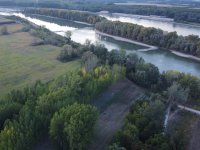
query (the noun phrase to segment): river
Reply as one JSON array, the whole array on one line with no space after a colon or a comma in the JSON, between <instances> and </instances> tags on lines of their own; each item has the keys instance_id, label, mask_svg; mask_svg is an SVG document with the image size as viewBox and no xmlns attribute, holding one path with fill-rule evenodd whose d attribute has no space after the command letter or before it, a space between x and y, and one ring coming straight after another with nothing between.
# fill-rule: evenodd
<instances>
[{"instance_id":1,"label":"river","mask_svg":"<svg viewBox=\"0 0 200 150\"><path fill-rule=\"evenodd\" d=\"M107 50L118 49L124 49L133 52L131 53L136 53L140 56L144 58L146 62L149 62L156 65L159 68L160 72L168 70L177 70L181 72L188 73L200 77L200 63L199 61L188 58L181 57L174 54L167 50L160 49L142 52L143 51L139 51L139 49L144 49L144 46L142 46L128 42L123 41L115 39L111 37L104 36L99 34L94 30L93 26L86 24L83 23L70 21L62 19L43 16L34 15L28 16L24 16L23 14L19 13L7 12L3 11L1 12L0 13L2 15L9 15L14 14L21 17L26 19L38 25L43 26L56 33L62 35L64 35L66 31L71 31L72 33L72 40L76 42L83 43L84 43L86 39L103 44L109 49Z\"/></svg>"}]
</instances>

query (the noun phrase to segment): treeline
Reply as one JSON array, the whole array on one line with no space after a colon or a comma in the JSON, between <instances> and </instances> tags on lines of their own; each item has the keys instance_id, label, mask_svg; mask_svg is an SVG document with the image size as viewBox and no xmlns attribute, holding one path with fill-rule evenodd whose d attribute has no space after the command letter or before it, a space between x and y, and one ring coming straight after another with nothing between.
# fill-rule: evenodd
<instances>
[{"instance_id":1,"label":"treeline","mask_svg":"<svg viewBox=\"0 0 200 150\"><path fill-rule=\"evenodd\" d=\"M1 6L18 6L29 7L33 7L33 6L41 8L41 7L46 8L57 8L66 9L79 10L97 12L106 10L107 11L114 13L123 13L141 15L155 15L168 17L173 19L178 22L185 22L200 23L200 10L196 9L192 9L192 7L170 7L144 6L140 5L142 6L137 5L137 6L132 5L128 6L118 5L113 4L113 2L109 2L87 1L64 1L60 2L50 1L45 2L39 1L38 3L30 2L18 2L4 1L0 1ZM196 3L193 2L193 6L198 6L199 4L198 2Z\"/></svg>"},{"instance_id":2,"label":"treeline","mask_svg":"<svg viewBox=\"0 0 200 150\"><path fill-rule=\"evenodd\" d=\"M1 126L3 128L0 134L0 149L25 150L31 149L33 145L46 135L49 135L55 143L56 146L61 149L65 149L69 147L71 149L83 149L87 146L92 134L92 128L93 128L97 118L97 110L91 106L87 105L90 101L94 97L107 87L114 81L122 77L121 67L115 66L111 67L107 66L102 66L88 72L83 71L77 71L66 74L55 80L45 84L38 82L33 86L20 91L13 91L7 95L4 100L0 103Z\"/></svg>"},{"instance_id":3,"label":"treeline","mask_svg":"<svg viewBox=\"0 0 200 150\"><path fill-rule=\"evenodd\" d=\"M170 49L184 53L200 57L200 39L199 37L194 35L184 36L178 36L176 32L165 32L159 29L153 28L147 28L139 25L128 23L124 23L117 21L114 22L105 20L104 21L96 23L95 28L100 31L109 34L126 38L133 40L136 40L145 43L158 46L163 48Z\"/></svg>"},{"instance_id":4,"label":"treeline","mask_svg":"<svg viewBox=\"0 0 200 150\"><path fill-rule=\"evenodd\" d=\"M97 3L99 2L93 3L95 2L89 4L87 3L76 4L76 5L70 4L72 5L64 6L68 9L74 9L88 11L96 12L103 11L108 11L112 13L124 13L128 14L145 15L153 15L162 16L174 19L177 22L184 22L188 23L189 22L196 23L200 23L200 10L196 9L194 9L191 7L166 7L154 6L132 5L125 5L127 6L120 5L116 5L112 3ZM196 6L198 5L196 4L195 4Z\"/></svg>"},{"instance_id":5,"label":"treeline","mask_svg":"<svg viewBox=\"0 0 200 150\"><path fill-rule=\"evenodd\" d=\"M104 11L105 10L106 10L113 13L124 13L128 14L145 15L147 16L152 15L163 16L165 17L172 18L177 22L186 22L200 23L200 10L196 9L192 9L191 7L166 7L148 6L133 6L135 5L129 6L125 6L117 5L111 4L113 5L105 5ZM97 7L96 9L98 9Z\"/></svg>"},{"instance_id":6,"label":"treeline","mask_svg":"<svg viewBox=\"0 0 200 150\"><path fill-rule=\"evenodd\" d=\"M120 5L116 5L112 3L89 2L88 2L79 2L75 3L71 3L67 5L57 6L58 5L53 5L49 8L58 8L69 9L78 10L95 12L104 11L108 11L112 13L124 13L128 14L145 15L147 16L152 15L162 16L174 19L177 22L184 22L189 23L187 22L196 23L200 23L200 10L196 9L192 9L191 7L163 7L151 6L135 5L137 6L131 5L125 5L127 6Z\"/></svg>"},{"instance_id":7,"label":"treeline","mask_svg":"<svg viewBox=\"0 0 200 150\"><path fill-rule=\"evenodd\" d=\"M87 12L83 12L71 10L57 9L25 9L24 12L26 14L36 14L49 16L56 17L69 20L76 21L87 22L85 23L96 24L94 23L99 22L103 20L104 18L94 14Z\"/></svg>"}]
</instances>

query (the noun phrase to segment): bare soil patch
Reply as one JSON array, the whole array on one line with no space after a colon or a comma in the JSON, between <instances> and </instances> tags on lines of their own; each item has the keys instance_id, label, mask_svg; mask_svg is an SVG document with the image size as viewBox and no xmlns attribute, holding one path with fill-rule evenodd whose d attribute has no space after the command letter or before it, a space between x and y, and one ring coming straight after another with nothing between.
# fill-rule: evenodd
<instances>
[{"instance_id":1,"label":"bare soil patch","mask_svg":"<svg viewBox=\"0 0 200 150\"><path fill-rule=\"evenodd\" d=\"M200 118L195 117L197 118L193 120L190 124L190 137L188 143L189 141L187 148L187 150L200 150L200 141L199 143L200 139Z\"/></svg>"},{"instance_id":2,"label":"bare soil patch","mask_svg":"<svg viewBox=\"0 0 200 150\"><path fill-rule=\"evenodd\" d=\"M124 120L128 112L130 107L137 99L143 95L144 91L140 88L127 79L126 79L119 81L111 86L109 89L94 100L93 104L97 107L102 111L99 117L95 131L94 139L89 147L89 150L103 150L107 148L113 137L119 129L123 126Z\"/></svg>"}]
</instances>

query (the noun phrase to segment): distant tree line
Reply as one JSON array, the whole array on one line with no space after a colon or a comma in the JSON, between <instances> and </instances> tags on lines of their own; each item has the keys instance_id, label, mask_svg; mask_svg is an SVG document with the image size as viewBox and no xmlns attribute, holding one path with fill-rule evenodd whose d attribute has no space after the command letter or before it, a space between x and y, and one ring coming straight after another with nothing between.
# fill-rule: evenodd
<instances>
[{"instance_id":1,"label":"distant tree line","mask_svg":"<svg viewBox=\"0 0 200 150\"><path fill-rule=\"evenodd\" d=\"M126 6L116 5L113 4L109 5L105 5L104 10L106 10L113 13L124 13L128 14L145 15L147 16L152 15L163 16L165 17L172 18L177 22L187 22L200 23L200 10L196 9L192 9L191 7L167 7L149 6L143 6L139 5L135 6L134 5ZM92 10L95 11L101 11L96 7L97 10ZM90 8L87 9L90 10Z\"/></svg>"},{"instance_id":2,"label":"distant tree line","mask_svg":"<svg viewBox=\"0 0 200 150\"><path fill-rule=\"evenodd\" d=\"M49 16L56 17L69 20L76 21L87 22L85 23L95 24L95 23L103 20L104 18L94 14L87 12L83 12L71 10L57 9L25 9L24 12L26 14L37 14Z\"/></svg>"},{"instance_id":3,"label":"distant tree line","mask_svg":"<svg viewBox=\"0 0 200 150\"><path fill-rule=\"evenodd\" d=\"M183 36L178 36L176 32L165 32L159 29L153 28L149 28L134 24L128 23L124 23L117 21L113 21L115 22L105 20L104 21L96 23L95 28L100 31L109 34L126 38L133 40L136 40L145 43L158 46L163 48L175 50L184 53L200 57L200 39L199 37L195 35Z\"/></svg>"},{"instance_id":4,"label":"distant tree line","mask_svg":"<svg viewBox=\"0 0 200 150\"><path fill-rule=\"evenodd\" d=\"M189 22L196 23L200 23L200 10L196 9L192 9L191 7L165 7L151 6L135 5L137 6L131 5L127 6L120 5L116 5L112 3L108 3L92 2L84 2L82 3L72 4L72 3L65 6L63 8L68 9L79 10L95 12L104 11L108 11L112 13L122 13L140 15L147 15L145 16L153 15L162 16L174 19L177 22L184 22L188 23ZM60 8L58 7L60 6L56 7L56 5L51 7L54 8Z\"/></svg>"}]
</instances>

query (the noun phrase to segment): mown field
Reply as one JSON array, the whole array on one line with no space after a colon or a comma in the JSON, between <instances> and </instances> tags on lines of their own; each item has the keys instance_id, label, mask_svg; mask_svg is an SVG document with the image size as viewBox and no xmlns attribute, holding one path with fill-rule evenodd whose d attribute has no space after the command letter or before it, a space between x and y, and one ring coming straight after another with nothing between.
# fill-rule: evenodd
<instances>
[{"instance_id":1,"label":"mown field","mask_svg":"<svg viewBox=\"0 0 200 150\"><path fill-rule=\"evenodd\" d=\"M36 38L32 36L27 32L19 32L23 25L17 24L10 24L6 25L8 29L9 35L0 35L0 93L1 91L0 97L12 89L18 89L31 84L35 82L35 81L39 79L45 82L54 78L68 71L73 70L79 68L80 64L79 61L74 61L67 63L63 63L59 62L56 58L60 51L59 47L49 45L31 46L31 44ZM0 30L1 28L4 26L0 26Z\"/></svg>"}]
</instances>

